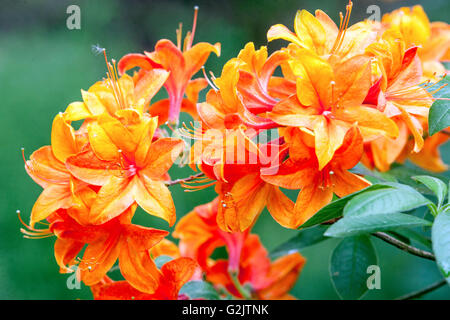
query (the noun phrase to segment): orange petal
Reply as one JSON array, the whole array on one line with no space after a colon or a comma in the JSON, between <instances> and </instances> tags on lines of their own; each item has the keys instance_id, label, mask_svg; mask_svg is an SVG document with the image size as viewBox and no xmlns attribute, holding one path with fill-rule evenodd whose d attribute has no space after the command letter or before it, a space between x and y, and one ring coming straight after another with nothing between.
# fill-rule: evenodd
<instances>
[{"instance_id":1,"label":"orange petal","mask_svg":"<svg viewBox=\"0 0 450 320\"><path fill-rule=\"evenodd\" d=\"M294 25L295 31L298 38L303 43L303 47L314 51L321 55L325 54L325 47L326 35L325 30L321 24L312 14L305 10L298 11L295 18Z\"/></svg>"},{"instance_id":2,"label":"orange petal","mask_svg":"<svg viewBox=\"0 0 450 320\"><path fill-rule=\"evenodd\" d=\"M321 169L330 162L334 155L336 150L340 148L344 140L345 135L347 131L347 128L341 125L338 121L330 120L324 117L317 117L316 123L314 127L315 141L315 150L319 165L319 170L323 170Z\"/></svg>"},{"instance_id":3,"label":"orange petal","mask_svg":"<svg viewBox=\"0 0 450 320\"><path fill-rule=\"evenodd\" d=\"M349 129L346 134L343 142L341 146L335 153L334 157L332 161L337 164L344 169L350 169L354 167L361 159L363 152L363 141L362 137L358 128L354 126Z\"/></svg>"},{"instance_id":4,"label":"orange petal","mask_svg":"<svg viewBox=\"0 0 450 320\"><path fill-rule=\"evenodd\" d=\"M404 121L413 135L415 144L414 145L414 152L418 152L422 149L424 144L423 133L423 128L420 122L413 116L406 112L404 108L397 106L398 108L401 112L401 116Z\"/></svg>"},{"instance_id":5,"label":"orange petal","mask_svg":"<svg viewBox=\"0 0 450 320\"><path fill-rule=\"evenodd\" d=\"M329 63L325 61L315 54L310 51L301 48L296 54L295 58L290 63L293 72L297 77L297 95L301 104L305 106L327 106L331 105L332 95L332 82L334 79L333 71Z\"/></svg>"},{"instance_id":6,"label":"orange petal","mask_svg":"<svg viewBox=\"0 0 450 320\"><path fill-rule=\"evenodd\" d=\"M121 239L121 247L119 257L119 266L122 274L129 283L136 289L142 292L151 294L155 292L160 283L161 273L157 268L150 256L148 250L142 250L131 243L128 243L126 238Z\"/></svg>"},{"instance_id":7,"label":"orange petal","mask_svg":"<svg viewBox=\"0 0 450 320\"><path fill-rule=\"evenodd\" d=\"M336 67L335 70L336 84L334 89L333 98L338 100L335 103L340 107L344 107L348 106L352 107L361 105L366 97L370 87L371 87L371 71L370 58L365 55L358 55L347 60Z\"/></svg>"},{"instance_id":8,"label":"orange petal","mask_svg":"<svg viewBox=\"0 0 450 320\"><path fill-rule=\"evenodd\" d=\"M67 107L63 115L64 119L67 121L76 121L80 120L85 119L92 116L91 112L89 110L84 102L71 102Z\"/></svg>"},{"instance_id":9,"label":"orange petal","mask_svg":"<svg viewBox=\"0 0 450 320\"><path fill-rule=\"evenodd\" d=\"M258 295L263 299L271 300L276 299L283 299L286 295L294 286L302 269L306 262L306 259L298 253L294 253L282 257L273 262L267 277L272 283L270 286L262 290L258 291Z\"/></svg>"},{"instance_id":10,"label":"orange petal","mask_svg":"<svg viewBox=\"0 0 450 320\"><path fill-rule=\"evenodd\" d=\"M154 117L144 117L139 129L142 132L134 155L136 164L139 168L140 167L144 166L150 149L151 149L152 141L156 130L158 126L158 118Z\"/></svg>"},{"instance_id":11,"label":"orange petal","mask_svg":"<svg viewBox=\"0 0 450 320\"><path fill-rule=\"evenodd\" d=\"M30 223L33 226L37 222L47 218L51 214L61 208L69 208L72 204L72 194L70 189L69 184L63 185L51 185L44 189L36 201L32 209Z\"/></svg>"},{"instance_id":12,"label":"orange petal","mask_svg":"<svg viewBox=\"0 0 450 320\"><path fill-rule=\"evenodd\" d=\"M263 174L261 175L261 179L270 184L288 189L298 189L312 182L314 178L314 169L310 167L314 164L310 162L308 162L300 165L293 162L292 160L288 159L282 164L277 173L273 175Z\"/></svg>"},{"instance_id":13,"label":"orange petal","mask_svg":"<svg viewBox=\"0 0 450 320\"><path fill-rule=\"evenodd\" d=\"M163 85L169 76L169 72L162 69L151 69L153 70L146 71L136 84L134 91L134 99L137 103L143 98L143 105L147 105L153 97L160 89Z\"/></svg>"},{"instance_id":14,"label":"orange petal","mask_svg":"<svg viewBox=\"0 0 450 320\"><path fill-rule=\"evenodd\" d=\"M273 187L271 192L269 194L267 201L267 208L270 213L275 220L281 225L286 228L290 228L295 227L291 225L291 223L294 209L294 205L293 201L288 198L278 187Z\"/></svg>"},{"instance_id":15,"label":"orange petal","mask_svg":"<svg viewBox=\"0 0 450 320\"><path fill-rule=\"evenodd\" d=\"M427 170L435 172L442 172L448 169L448 166L442 161L439 150L439 146L444 143L448 141L449 137L448 134L438 132L434 135L425 139L424 146L421 151L417 153L413 153L409 154L409 158L412 162L421 167Z\"/></svg>"},{"instance_id":16,"label":"orange petal","mask_svg":"<svg viewBox=\"0 0 450 320\"><path fill-rule=\"evenodd\" d=\"M271 26L267 33L267 38L269 42L270 42L277 39L283 39L287 41L295 43L300 46L303 46L302 42L298 39L296 35L283 25L279 24Z\"/></svg>"},{"instance_id":17,"label":"orange petal","mask_svg":"<svg viewBox=\"0 0 450 320\"><path fill-rule=\"evenodd\" d=\"M108 181L103 185L99 191L96 199L92 206L90 216L91 223L96 224L102 224L118 216L122 213L134 203L135 181L137 178L120 177L116 176L111 176Z\"/></svg>"},{"instance_id":18,"label":"orange petal","mask_svg":"<svg viewBox=\"0 0 450 320\"><path fill-rule=\"evenodd\" d=\"M120 122L120 121L104 112L99 118L98 121L99 124L108 136L118 149L122 150L126 154L132 154L137 146L136 139L127 128L127 127Z\"/></svg>"},{"instance_id":19,"label":"orange petal","mask_svg":"<svg viewBox=\"0 0 450 320\"><path fill-rule=\"evenodd\" d=\"M66 240L57 238L55 242L54 248L56 261L60 267L60 273L67 273L72 272L71 266L76 264L75 259L84 246L84 243L72 240Z\"/></svg>"},{"instance_id":20,"label":"orange petal","mask_svg":"<svg viewBox=\"0 0 450 320\"><path fill-rule=\"evenodd\" d=\"M264 183L259 177L259 173L246 175L234 183L234 184L229 191L224 190L225 194L220 194L220 198L218 198L224 202L218 208L217 219L217 223L222 230L234 232L242 232L249 228L255 221L266 205L268 194L270 190L270 186Z\"/></svg>"},{"instance_id":21,"label":"orange petal","mask_svg":"<svg viewBox=\"0 0 450 320\"><path fill-rule=\"evenodd\" d=\"M350 194L365 188L371 185L371 183L363 178L357 175L341 169L334 169L331 178L333 185L333 190L336 195L340 197L343 197Z\"/></svg>"},{"instance_id":22,"label":"orange petal","mask_svg":"<svg viewBox=\"0 0 450 320\"><path fill-rule=\"evenodd\" d=\"M69 157L66 162L66 166L72 175L81 180L87 183L94 185L103 185L108 182L111 176L120 176L123 172L119 166L113 162L104 161L96 157L93 151L89 149L83 152L82 152L75 156Z\"/></svg>"},{"instance_id":23,"label":"orange petal","mask_svg":"<svg viewBox=\"0 0 450 320\"><path fill-rule=\"evenodd\" d=\"M118 161L120 156L118 151L119 149L113 142L103 128L96 122L90 122L87 127L88 131L89 141L93 151L98 158L102 160L109 161Z\"/></svg>"},{"instance_id":24,"label":"orange petal","mask_svg":"<svg viewBox=\"0 0 450 320\"><path fill-rule=\"evenodd\" d=\"M168 239L164 239L150 249L151 256L154 258L163 255L169 256L173 258L179 258L180 256L180 251L177 245L169 240ZM177 226L180 225L178 221ZM171 235L174 236L174 233Z\"/></svg>"},{"instance_id":25,"label":"orange petal","mask_svg":"<svg viewBox=\"0 0 450 320\"><path fill-rule=\"evenodd\" d=\"M122 74L128 70L137 67L141 68L145 70L150 70L154 68L152 67L159 67L154 62L145 55L143 54L139 54L131 53L133 54L128 54L122 57L119 62L118 65L118 70L120 74Z\"/></svg>"},{"instance_id":26,"label":"orange petal","mask_svg":"<svg viewBox=\"0 0 450 320\"><path fill-rule=\"evenodd\" d=\"M333 195L332 188L324 188L317 183L311 185L303 187L299 193L297 200L294 207L294 213L291 225L294 227L298 227L299 226L308 220L319 210L326 205L331 202Z\"/></svg>"},{"instance_id":27,"label":"orange petal","mask_svg":"<svg viewBox=\"0 0 450 320\"><path fill-rule=\"evenodd\" d=\"M151 144L145 162L145 166L142 172L150 178L155 179L160 179L170 168L181 152L184 148L184 143L181 139L171 138L160 138Z\"/></svg>"},{"instance_id":28,"label":"orange petal","mask_svg":"<svg viewBox=\"0 0 450 320\"><path fill-rule=\"evenodd\" d=\"M130 224L124 225L124 229L123 236L127 238L127 242L131 243L142 251L146 250L150 250L161 241L168 235L167 231Z\"/></svg>"},{"instance_id":29,"label":"orange petal","mask_svg":"<svg viewBox=\"0 0 450 320\"><path fill-rule=\"evenodd\" d=\"M155 181L144 175L142 175L136 179L136 186L135 197L136 201L144 210L150 214L161 218L165 220L169 223L169 227L173 225L176 219L175 208L170 191L164 183L160 181Z\"/></svg>"},{"instance_id":30,"label":"orange petal","mask_svg":"<svg viewBox=\"0 0 450 320\"><path fill-rule=\"evenodd\" d=\"M276 104L270 113L268 113L268 118L281 125L289 126L294 127L305 127L312 130L314 126L314 122L318 116L317 110L312 107L304 107L300 105L296 96L293 95L288 98L283 100Z\"/></svg>"},{"instance_id":31,"label":"orange petal","mask_svg":"<svg viewBox=\"0 0 450 320\"><path fill-rule=\"evenodd\" d=\"M167 299L176 300L178 297L178 293L182 286L191 279L194 273L197 266L196 262L189 258L183 257L168 262L162 266L161 271L163 274L162 283L158 289L157 295L159 299Z\"/></svg>"},{"instance_id":32,"label":"orange petal","mask_svg":"<svg viewBox=\"0 0 450 320\"><path fill-rule=\"evenodd\" d=\"M37 150L30 156L30 160L26 161L25 167L27 172L31 177L34 181L44 188L50 185L55 184L67 184L70 178L70 175L63 163L58 160L54 155L50 146L44 146Z\"/></svg>"},{"instance_id":33,"label":"orange petal","mask_svg":"<svg viewBox=\"0 0 450 320\"><path fill-rule=\"evenodd\" d=\"M117 282L105 283L100 282L90 287L93 293L93 295L95 300L138 300L142 299L145 300L149 299L149 295L143 293L139 291L133 287L126 281L115 281Z\"/></svg>"},{"instance_id":34,"label":"orange petal","mask_svg":"<svg viewBox=\"0 0 450 320\"><path fill-rule=\"evenodd\" d=\"M87 91L81 90L82 95L84 103L87 108L93 117L94 116L98 116L102 114L107 111L106 107L104 106L100 100L96 95L97 94Z\"/></svg>"},{"instance_id":35,"label":"orange petal","mask_svg":"<svg viewBox=\"0 0 450 320\"><path fill-rule=\"evenodd\" d=\"M378 110L374 108L363 106L358 106L356 107L352 107L338 108L335 112L336 118L349 123L350 124L357 124L364 138L371 139L380 135L383 135L392 138L398 137L399 130L394 121Z\"/></svg>"},{"instance_id":36,"label":"orange petal","mask_svg":"<svg viewBox=\"0 0 450 320\"><path fill-rule=\"evenodd\" d=\"M218 56L220 56L220 43L215 43L217 44L212 45L208 43L201 42L194 45L188 50L183 53L183 56L185 60L186 66L186 77L190 78L205 64L211 52L213 52Z\"/></svg>"},{"instance_id":37,"label":"orange petal","mask_svg":"<svg viewBox=\"0 0 450 320\"><path fill-rule=\"evenodd\" d=\"M78 153L78 149L76 143L74 130L70 124L65 121L62 112L54 118L52 126L51 139L52 149L53 153L58 160L64 163L67 158L72 155Z\"/></svg>"},{"instance_id":38,"label":"orange petal","mask_svg":"<svg viewBox=\"0 0 450 320\"><path fill-rule=\"evenodd\" d=\"M112 267L118 258L120 249L119 243L120 239L120 233L114 233L105 238L93 243L89 244L84 252L82 260L78 268L80 271L81 280L87 285L93 285L100 281Z\"/></svg>"}]
</instances>

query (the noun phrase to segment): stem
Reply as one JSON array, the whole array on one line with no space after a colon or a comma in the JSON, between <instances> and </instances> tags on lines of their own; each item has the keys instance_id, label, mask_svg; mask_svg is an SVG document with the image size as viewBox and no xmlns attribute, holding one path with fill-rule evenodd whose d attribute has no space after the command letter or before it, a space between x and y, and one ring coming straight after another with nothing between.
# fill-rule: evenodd
<instances>
[{"instance_id":1,"label":"stem","mask_svg":"<svg viewBox=\"0 0 450 320\"><path fill-rule=\"evenodd\" d=\"M228 272L233 283L237 290L243 298L243 299L248 300L252 299L251 298L251 294L247 289L242 286L238 278L238 272L230 270Z\"/></svg>"},{"instance_id":2,"label":"stem","mask_svg":"<svg viewBox=\"0 0 450 320\"><path fill-rule=\"evenodd\" d=\"M448 282L444 279L438 281L423 289L404 295L397 298L394 300L409 300L413 299L418 298L428 293L445 285Z\"/></svg>"},{"instance_id":3,"label":"stem","mask_svg":"<svg viewBox=\"0 0 450 320\"><path fill-rule=\"evenodd\" d=\"M407 244L383 232L376 232L372 234L378 238L400 249L417 256L434 261L435 257L431 252L419 249L413 246Z\"/></svg>"},{"instance_id":4,"label":"stem","mask_svg":"<svg viewBox=\"0 0 450 320\"><path fill-rule=\"evenodd\" d=\"M170 186L193 180L204 175L204 173L202 172L195 174L188 177L174 180L165 182L166 185L169 186Z\"/></svg>"}]
</instances>

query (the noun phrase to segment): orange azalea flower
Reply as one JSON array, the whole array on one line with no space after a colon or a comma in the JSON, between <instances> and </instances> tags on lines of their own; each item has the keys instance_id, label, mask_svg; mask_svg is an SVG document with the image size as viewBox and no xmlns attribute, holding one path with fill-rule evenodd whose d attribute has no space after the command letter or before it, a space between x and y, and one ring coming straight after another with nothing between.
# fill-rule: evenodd
<instances>
[{"instance_id":1,"label":"orange azalea flower","mask_svg":"<svg viewBox=\"0 0 450 320\"><path fill-rule=\"evenodd\" d=\"M204 271L208 272L210 263L209 258L216 248L224 246L227 248L229 260L229 269L237 272L239 264L242 248L244 241L247 236L249 229L243 232L234 232L232 233L223 231L219 226L217 221L218 209L220 205L219 198L215 198L212 202L195 207L193 211L189 213L180 219L176 226L173 236L180 239L179 246L181 255L195 259Z\"/></svg>"},{"instance_id":2,"label":"orange azalea flower","mask_svg":"<svg viewBox=\"0 0 450 320\"><path fill-rule=\"evenodd\" d=\"M116 118L105 113L98 117L97 121L90 124L88 131L91 148L67 159L66 165L72 175L89 184L101 187L91 209L90 218L92 223L101 224L117 216L135 202L150 214L163 218L171 225L175 222L175 207L169 190L163 181L167 179L167 172L184 146L183 140L168 138L162 138L152 141L157 124L157 118L145 114L141 116L134 109L124 109L117 111Z\"/></svg>"},{"instance_id":3,"label":"orange azalea flower","mask_svg":"<svg viewBox=\"0 0 450 320\"><path fill-rule=\"evenodd\" d=\"M406 43L406 47L419 46L418 53L421 60L424 72L424 76L429 79L436 80L447 71L441 62L448 60L448 54L450 46L450 26L442 22L436 22L430 23L426 14L421 5L416 5L411 8L407 7L403 7L387 14L383 15L382 22L387 27L401 33Z\"/></svg>"},{"instance_id":4,"label":"orange azalea flower","mask_svg":"<svg viewBox=\"0 0 450 320\"><path fill-rule=\"evenodd\" d=\"M169 72L161 69L150 70L142 73L139 82L135 83L132 77L125 74L120 78L118 77L114 60L112 64L108 62L105 49L103 49L106 65L108 70L107 75L107 79L97 82L86 91L81 90L83 102L74 102L69 105L64 113L64 118L68 121L75 121L85 119L92 120L105 113L114 116L120 114L120 110L127 109L132 109L142 115L143 111L148 107L150 101L163 85L169 76Z\"/></svg>"},{"instance_id":5,"label":"orange azalea flower","mask_svg":"<svg viewBox=\"0 0 450 320\"><path fill-rule=\"evenodd\" d=\"M167 231L143 227L131 224L131 218L137 206L133 206L117 217L101 225L81 225L71 217L70 211L61 209L51 215L47 219L50 224L48 229L38 230L30 226L27 230L21 231L31 236L36 235L40 237L54 234L57 238L55 245L55 258L60 267L61 272L72 272L69 266L77 264L76 258L81 251L85 247L82 259L77 268L80 278L86 285L94 285L102 279L119 258L119 265L122 274L132 286L146 293L154 293L158 285L160 274L150 255L149 250L167 235ZM92 198L87 195L83 195L78 203L76 210L89 214L89 207L85 202ZM90 189L92 193L96 193Z\"/></svg>"},{"instance_id":6,"label":"orange azalea flower","mask_svg":"<svg viewBox=\"0 0 450 320\"><path fill-rule=\"evenodd\" d=\"M242 128L238 130L225 130L224 132L212 129L200 135L200 140L195 143L191 149L191 165L194 170L197 163L199 168L213 182L204 186L215 184L215 189L219 196L219 206L217 218L217 222L223 231L244 231L255 223L257 218L267 204L272 215L276 220L280 212L278 206L269 202L278 201L270 195L277 192L277 188L264 182L260 177L260 169L278 164L283 155L277 142L273 142L263 145L256 145L251 139L256 132L246 133ZM202 187L191 187L197 190Z\"/></svg>"},{"instance_id":7,"label":"orange azalea flower","mask_svg":"<svg viewBox=\"0 0 450 320\"><path fill-rule=\"evenodd\" d=\"M235 128L242 124L255 128L270 128L274 123L266 118L256 116L271 110L278 101L277 97L271 95L274 90L278 96L286 96L285 90L292 90L290 94L295 93L295 85L292 81L282 78L273 79L272 75L276 68L287 60L288 56L286 52L276 51L268 58L267 47L262 47L256 51L254 45L251 41L240 52L237 58L229 60L223 68L221 77L213 81L219 88L208 91L206 102L198 104L197 110L200 118L207 127L219 129L224 128Z\"/></svg>"},{"instance_id":8,"label":"orange azalea flower","mask_svg":"<svg viewBox=\"0 0 450 320\"><path fill-rule=\"evenodd\" d=\"M91 289L95 300L171 300L184 299L184 296L179 296L179 291L184 284L189 281L194 273L196 266L195 261L189 258L179 258L166 263L161 267L159 283L155 292L151 294L137 290L127 281L113 281L106 276L102 281L95 285L91 286Z\"/></svg>"},{"instance_id":9,"label":"orange azalea flower","mask_svg":"<svg viewBox=\"0 0 450 320\"><path fill-rule=\"evenodd\" d=\"M313 52L326 60L334 60L347 59L364 52L365 47L375 40L377 35L378 24L368 21L360 22L348 28L350 16L353 4L350 0L346 8L345 18L340 12L340 24L339 28L327 14L321 10L316 10L315 16L305 10L297 11L294 23L295 33L291 32L288 28L283 25L279 24L272 26L267 33L268 42L277 39L284 39L300 47Z\"/></svg>"},{"instance_id":10,"label":"orange azalea flower","mask_svg":"<svg viewBox=\"0 0 450 320\"><path fill-rule=\"evenodd\" d=\"M261 299L283 299L290 298L287 294L294 284L305 262L304 258L299 253L295 253L282 257L271 264L267 252L261 244L257 236L248 234L248 229L244 232L224 232L219 226L217 222L218 209L221 205L217 197L214 201L197 207L179 221L172 236L180 239L179 246L182 255L190 257L196 260L206 274L207 280L226 289L236 297L243 298L238 289L248 285L252 288L252 298ZM228 260L213 261L210 257L214 250L225 245L228 252ZM235 283L231 277L237 275L239 284Z\"/></svg>"},{"instance_id":11,"label":"orange azalea flower","mask_svg":"<svg viewBox=\"0 0 450 320\"><path fill-rule=\"evenodd\" d=\"M268 117L280 125L303 128L313 131L315 138L315 149L319 165L319 170L323 169L333 157L334 153L342 144L346 133L353 125L357 124L364 138L369 140L380 135L394 137L398 136L398 129L394 122L381 112L371 107L362 105L371 85L371 78L370 61L368 57L363 55L356 56L332 67L331 65L310 51L303 49L299 49L291 63L292 70L297 77L297 94L281 101L268 113Z\"/></svg>"},{"instance_id":12,"label":"orange azalea flower","mask_svg":"<svg viewBox=\"0 0 450 320\"><path fill-rule=\"evenodd\" d=\"M402 154L400 154L397 160L399 163L403 163L407 159L422 168L434 172L443 172L449 169L448 167L443 161L440 154L439 149L440 146L448 141L450 137L447 130L443 130L442 132L439 132L431 136L426 137L424 141L424 147L417 153L412 152L414 145L413 141L409 141L403 150Z\"/></svg>"},{"instance_id":13,"label":"orange azalea flower","mask_svg":"<svg viewBox=\"0 0 450 320\"><path fill-rule=\"evenodd\" d=\"M66 209L73 205L73 193L78 192L84 188L86 184L73 177L67 169L64 164L67 158L72 155L78 153L87 142L86 131L84 127L75 132L71 126L65 122L62 114L58 114L53 121L51 137L52 146L45 146L36 151L30 156L30 160L25 160L25 168L30 177L44 189L32 208L30 223L32 227L38 221L45 219L52 213L59 209Z\"/></svg>"},{"instance_id":14,"label":"orange azalea flower","mask_svg":"<svg viewBox=\"0 0 450 320\"><path fill-rule=\"evenodd\" d=\"M143 52L146 54L129 54L124 56L119 62L118 67L121 74L130 69L136 67L140 67L144 71L155 69L164 69L171 72L164 85L169 95L168 108L165 113L157 113L150 111L151 115L167 118L170 123L178 123L178 118L183 102L183 97L190 83L191 78L196 74L205 63L208 58L210 53L213 52L218 56L220 55L220 44L199 43L193 46L193 41L195 32L198 9L196 7L192 32L188 32L184 41L183 48L181 42L182 32L181 25L177 32L177 45L166 39L159 40L155 46L155 51L151 52ZM155 109L162 111L159 104ZM199 84L197 81L192 86Z\"/></svg>"},{"instance_id":15,"label":"orange azalea flower","mask_svg":"<svg viewBox=\"0 0 450 320\"><path fill-rule=\"evenodd\" d=\"M381 78L374 83L364 103L372 103L395 121L400 130L399 136L395 139L390 139L386 137L380 137L371 143L374 164L380 171L386 171L397 158L405 146L411 132L414 138L414 153L420 151L424 144L423 135L423 126L426 125L429 109L433 101L431 94L421 84L422 75L420 61L416 54L417 46L407 49L399 33L388 30L383 35L382 39L368 47L367 51L377 57L378 65L382 74Z\"/></svg>"},{"instance_id":16,"label":"orange azalea flower","mask_svg":"<svg viewBox=\"0 0 450 320\"><path fill-rule=\"evenodd\" d=\"M273 262L270 261L267 251L262 245L257 235L251 234L246 238L241 254L237 279L233 279L233 275L229 272L227 260L219 260L214 262L206 276L207 280L218 286L222 286L234 296L238 298L272 300L281 300L294 299L288 293L295 284L300 273L307 260L298 253L293 253L282 257ZM246 288L250 288L249 297L245 292Z\"/></svg>"},{"instance_id":17,"label":"orange azalea flower","mask_svg":"<svg viewBox=\"0 0 450 320\"><path fill-rule=\"evenodd\" d=\"M360 161L363 150L363 140L357 127L352 127L346 134L342 143L325 167L320 168L319 162L315 153L314 142L311 135L303 132L296 128L286 129L285 138L289 146L289 159L282 163L276 175L261 175L263 180L274 185L289 189L301 189L295 205L286 197L279 199L279 206L283 206L287 213L278 222L285 227L296 228L308 220L320 209L331 201L334 193L338 196L342 197L369 186L369 182L357 175L346 170L353 168Z\"/></svg>"}]
</instances>

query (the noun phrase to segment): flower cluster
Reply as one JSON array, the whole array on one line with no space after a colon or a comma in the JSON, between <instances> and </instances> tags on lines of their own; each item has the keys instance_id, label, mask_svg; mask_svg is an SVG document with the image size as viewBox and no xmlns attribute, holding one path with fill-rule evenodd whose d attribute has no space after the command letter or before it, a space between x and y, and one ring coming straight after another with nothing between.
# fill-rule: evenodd
<instances>
[{"instance_id":1,"label":"flower cluster","mask_svg":"<svg viewBox=\"0 0 450 320\"><path fill-rule=\"evenodd\" d=\"M359 161L369 168L387 172L394 162L411 161L429 170L440 171L447 169L436 149L449 138L445 131L428 137L428 112L440 87L435 85L446 72L442 62L450 57L450 26L440 22L430 23L421 6L402 8L385 15L381 22L367 20L348 26L353 3L349 2L338 26L320 9L314 15L304 10L296 12L293 32L283 25L272 25L267 34L268 40L286 39L287 45L269 55L266 47L257 48L249 42L236 57L225 63L220 77L210 79L206 76L193 79L211 54L220 55L220 44L193 43L197 13L196 8L193 28L182 42L181 26L177 33L177 44L165 39L157 42L153 52L127 54L116 64L105 56L108 76L81 93L83 101L72 103L54 118L51 133L51 144L36 151L24 162L28 174L44 189L32 209L30 221L22 231L29 238L39 238L56 235L55 256L62 272L71 272L75 264L79 279L92 288L95 299L173 299L190 298L178 291L187 281L203 277L222 293L238 298L286 299L306 260L297 252L271 261L266 250L251 229L265 207L279 224L287 228L298 228L336 196L342 197L369 186L369 181L350 171ZM132 224L132 219L137 207L174 225L176 221L175 206L168 186L179 183L189 191L198 190L214 185L218 197L181 218L172 235L180 240L178 246L166 239L169 232ZM189 152L188 165L201 172L189 178L170 181L168 171L183 152ZM196 125L178 128L180 111L190 113ZM124 280L114 281L106 275L117 263ZM213 259L214 250L226 246L228 259ZM164 87L169 97L155 102L151 99ZM294 203L282 189L298 190L298 198ZM200 92L209 86L205 101L199 102ZM154 262L159 257L171 257L161 266ZM165 126L173 131L175 138L169 138ZM189 150L186 145L189 138L195 139ZM46 229L35 228L38 223L48 225ZM134 68L133 76L125 73Z\"/></svg>"}]
</instances>

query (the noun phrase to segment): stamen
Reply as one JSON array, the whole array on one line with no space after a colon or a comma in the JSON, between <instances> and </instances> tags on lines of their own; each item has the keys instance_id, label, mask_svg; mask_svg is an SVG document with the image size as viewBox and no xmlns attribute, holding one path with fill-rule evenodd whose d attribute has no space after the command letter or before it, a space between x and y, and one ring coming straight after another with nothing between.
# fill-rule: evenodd
<instances>
[{"instance_id":1,"label":"stamen","mask_svg":"<svg viewBox=\"0 0 450 320\"><path fill-rule=\"evenodd\" d=\"M49 228L43 229L36 229L29 225L25 223L21 217L20 210L15 211L17 212L18 218L20 222L25 228L20 228L21 233L25 234L24 235L23 237L29 239L41 239L50 237L54 235L50 230Z\"/></svg>"},{"instance_id":2,"label":"stamen","mask_svg":"<svg viewBox=\"0 0 450 320\"><path fill-rule=\"evenodd\" d=\"M180 27L176 30L177 42L177 47L180 51L181 49L182 33L182 24L180 21L179 26Z\"/></svg>"},{"instance_id":3,"label":"stamen","mask_svg":"<svg viewBox=\"0 0 450 320\"><path fill-rule=\"evenodd\" d=\"M118 75L117 70L115 66L115 61L114 59L112 60L113 64L109 63L107 57L106 50L103 50L103 53L108 72L107 73L107 78L115 99L117 103L121 109L125 109L126 108L121 88L119 83L118 82Z\"/></svg>"},{"instance_id":4,"label":"stamen","mask_svg":"<svg viewBox=\"0 0 450 320\"><path fill-rule=\"evenodd\" d=\"M192 46L196 29L198 13L199 8L200 7L196 6L194 8L194 14L192 30L189 37L189 41L187 46L187 50L189 50Z\"/></svg>"},{"instance_id":5,"label":"stamen","mask_svg":"<svg viewBox=\"0 0 450 320\"><path fill-rule=\"evenodd\" d=\"M346 13L344 19L342 14L340 11L340 26L339 31L332 49L331 52L332 54L338 51L339 51L340 48L344 40L345 35L348 28L351 13L353 5L352 1L349 1L349 3L346 7Z\"/></svg>"},{"instance_id":6,"label":"stamen","mask_svg":"<svg viewBox=\"0 0 450 320\"><path fill-rule=\"evenodd\" d=\"M211 88L216 92L220 90L210 81L210 80L207 76L205 70L204 66L201 67L204 77L206 80L209 86L211 86Z\"/></svg>"},{"instance_id":7,"label":"stamen","mask_svg":"<svg viewBox=\"0 0 450 320\"><path fill-rule=\"evenodd\" d=\"M181 186L186 189L185 192L192 192L196 191L203 190L215 184L216 184L217 181L214 181L213 179L213 181L207 184L201 185L197 185L195 186L189 185L183 182L184 183L180 183Z\"/></svg>"}]
</instances>

